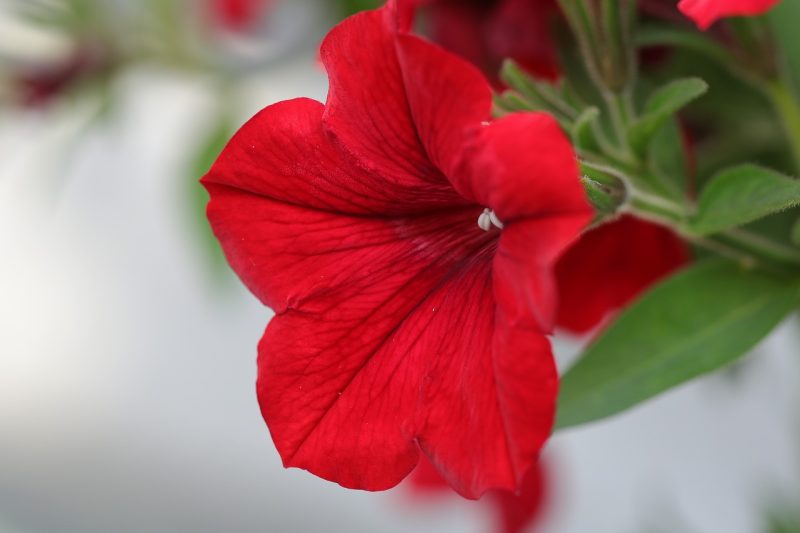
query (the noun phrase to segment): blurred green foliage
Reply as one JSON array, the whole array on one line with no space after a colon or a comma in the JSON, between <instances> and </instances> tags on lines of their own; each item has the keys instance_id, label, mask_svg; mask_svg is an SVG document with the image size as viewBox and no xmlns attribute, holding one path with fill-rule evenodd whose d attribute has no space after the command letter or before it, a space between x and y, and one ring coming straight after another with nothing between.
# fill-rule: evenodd
<instances>
[{"instance_id":1,"label":"blurred green foliage","mask_svg":"<svg viewBox=\"0 0 800 533\"><path fill-rule=\"evenodd\" d=\"M385 2L382 0L339 0L340 6L340 10L343 16L348 16L364 10L375 9Z\"/></svg>"},{"instance_id":2,"label":"blurred green foliage","mask_svg":"<svg viewBox=\"0 0 800 533\"><path fill-rule=\"evenodd\" d=\"M198 228L197 234L200 245L206 257L205 263L213 276L220 276L228 271L226 261L219 244L212 232L206 216L206 208L209 197L205 189L198 183L199 179L207 173L225 146L236 130L236 123L232 120L229 106L222 104L206 136L202 138L191 157L187 166L188 170L186 174L188 195L186 196L189 215L194 227Z\"/></svg>"},{"instance_id":3,"label":"blurred green foliage","mask_svg":"<svg viewBox=\"0 0 800 533\"><path fill-rule=\"evenodd\" d=\"M769 18L775 30L775 33L782 52L784 56L788 67L792 73L793 80L796 93L800 98L800 31L798 31L798 21L800 21L800 2L789 0L781 2L770 14Z\"/></svg>"}]
</instances>

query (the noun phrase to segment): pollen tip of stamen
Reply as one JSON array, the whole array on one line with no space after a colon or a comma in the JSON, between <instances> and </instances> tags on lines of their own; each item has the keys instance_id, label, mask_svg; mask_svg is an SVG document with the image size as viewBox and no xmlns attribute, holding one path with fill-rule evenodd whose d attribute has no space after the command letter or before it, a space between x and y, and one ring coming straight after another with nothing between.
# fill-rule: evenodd
<instances>
[{"instance_id":1,"label":"pollen tip of stamen","mask_svg":"<svg viewBox=\"0 0 800 533\"><path fill-rule=\"evenodd\" d=\"M488 209L484 209L484 211L480 215L477 222L478 226L483 230L489 232L492 226L491 216Z\"/></svg>"},{"instance_id":2,"label":"pollen tip of stamen","mask_svg":"<svg viewBox=\"0 0 800 533\"><path fill-rule=\"evenodd\" d=\"M497 216L493 210L489 210L488 214L490 219L490 222L499 229L503 229L504 225Z\"/></svg>"}]
</instances>

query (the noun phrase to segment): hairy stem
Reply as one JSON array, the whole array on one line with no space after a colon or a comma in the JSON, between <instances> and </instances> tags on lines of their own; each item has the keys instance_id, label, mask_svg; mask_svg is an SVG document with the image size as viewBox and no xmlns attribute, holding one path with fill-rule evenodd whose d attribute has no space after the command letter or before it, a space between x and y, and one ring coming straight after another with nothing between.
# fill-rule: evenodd
<instances>
[{"instance_id":1,"label":"hairy stem","mask_svg":"<svg viewBox=\"0 0 800 533\"><path fill-rule=\"evenodd\" d=\"M792 154L794 158L795 166L795 170L800 172L800 104L795 96L791 87L785 78L768 84L766 88L766 93L783 125Z\"/></svg>"}]
</instances>

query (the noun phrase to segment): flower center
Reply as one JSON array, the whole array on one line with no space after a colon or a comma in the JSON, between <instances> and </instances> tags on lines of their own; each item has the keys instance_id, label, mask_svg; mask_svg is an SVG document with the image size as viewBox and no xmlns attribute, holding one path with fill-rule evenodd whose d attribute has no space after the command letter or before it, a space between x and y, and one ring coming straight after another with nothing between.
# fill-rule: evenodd
<instances>
[{"instance_id":1,"label":"flower center","mask_svg":"<svg viewBox=\"0 0 800 533\"><path fill-rule=\"evenodd\" d=\"M494 227L499 229L503 229L504 225L499 219L492 209L485 208L479 217L477 223L479 227L483 230L488 232Z\"/></svg>"}]
</instances>

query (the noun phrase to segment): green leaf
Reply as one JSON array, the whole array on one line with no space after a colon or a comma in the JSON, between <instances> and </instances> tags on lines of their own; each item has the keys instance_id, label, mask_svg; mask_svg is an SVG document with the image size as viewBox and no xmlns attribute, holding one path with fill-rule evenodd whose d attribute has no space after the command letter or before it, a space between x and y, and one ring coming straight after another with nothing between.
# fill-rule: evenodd
<instances>
[{"instance_id":1,"label":"green leaf","mask_svg":"<svg viewBox=\"0 0 800 533\"><path fill-rule=\"evenodd\" d=\"M510 113L524 111L534 111L549 110L547 104L540 101L535 101L514 91L508 90L500 94L495 93L493 96L493 117L498 118ZM566 119L561 116L553 114L553 116L559 123L563 129L568 130L571 128L571 123Z\"/></svg>"},{"instance_id":2,"label":"green leaf","mask_svg":"<svg viewBox=\"0 0 800 533\"><path fill-rule=\"evenodd\" d=\"M591 106L584 109L572 125L571 130L571 134L574 144L579 148L591 150L597 148L597 143L593 129L593 125L598 119L600 115L600 111L596 106Z\"/></svg>"},{"instance_id":3,"label":"green leaf","mask_svg":"<svg viewBox=\"0 0 800 533\"><path fill-rule=\"evenodd\" d=\"M691 228L696 235L706 235L715 233L751 222L770 214L776 213L800 204L800 182L777 172L753 165L748 164L724 170L715 176L703 190L700 196L697 214L691 222Z\"/></svg>"},{"instance_id":4,"label":"green leaf","mask_svg":"<svg viewBox=\"0 0 800 533\"><path fill-rule=\"evenodd\" d=\"M791 502L787 502L771 510L767 517L769 527L767 529L768 533L800 533L800 515Z\"/></svg>"},{"instance_id":5,"label":"green leaf","mask_svg":"<svg viewBox=\"0 0 800 533\"><path fill-rule=\"evenodd\" d=\"M682 48L693 51L722 64L733 63L733 57L727 49L715 40L702 33L688 29L683 29L676 26L656 25L650 25L644 24L636 30L636 42L641 47L659 47Z\"/></svg>"},{"instance_id":6,"label":"green leaf","mask_svg":"<svg viewBox=\"0 0 800 533\"><path fill-rule=\"evenodd\" d=\"M687 149L678 120L673 119L666 122L653 137L647 149L647 159L651 173L661 189L665 190L673 199L681 203L685 202L686 195L689 190L689 179L690 165L687 159Z\"/></svg>"},{"instance_id":7,"label":"green leaf","mask_svg":"<svg viewBox=\"0 0 800 533\"><path fill-rule=\"evenodd\" d=\"M593 421L618 413L695 377L714 371L748 352L800 303L800 282L775 279L756 271L748 271L730 262L715 260L696 264L657 286L626 310L587 350L581 360L563 376L558 408L557 427L563 428Z\"/></svg>"},{"instance_id":8,"label":"green leaf","mask_svg":"<svg viewBox=\"0 0 800 533\"><path fill-rule=\"evenodd\" d=\"M577 111L567 102L559 87L552 84L535 80L521 69L513 60L505 60L502 66L500 76L503 81L527 100L535 104L537 108L543 109L550 112L561 121L574 121L578 115Z\"/></svg>"},{"instance_id":9,"label":"green leaf","mask_svg":"<svg viewBox=\"0 0 800 533\"><path fill-rule=\"evenodd\" d=\"M659 129L663 125L672 118L674 114L694 100L703 95L708 89L707 83L698 78L687 78L674 81L662 87L653 94L646 104L641 117L630 126L629 135L631 144L639 153L643 153L649 142Z\"/></svg>"},{"instance_id":10,"label":"green leaf","mask_svg":"<svg viewBox=\"0 0 800 533\"><path fill-rule=\"evenodd\" d=\"M535 102L528 99L513 91L504 91L503 93L494 95L493 100L496 107L504 113L507 113L521 111L535 111L545 109L545 105L540 102Z\"/></svg>"}]
</instances>

